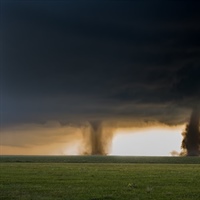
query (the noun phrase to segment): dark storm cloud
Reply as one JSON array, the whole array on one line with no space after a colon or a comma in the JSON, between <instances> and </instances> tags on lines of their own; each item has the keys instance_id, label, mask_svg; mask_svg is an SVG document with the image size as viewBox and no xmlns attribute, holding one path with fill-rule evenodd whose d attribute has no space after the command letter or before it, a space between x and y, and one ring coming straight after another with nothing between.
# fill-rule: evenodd
<instances>
[{"instance_id":1,"label":"dark storm cloud","mask_svg":"<svg viewBox=\"0 0 200 200\"><path fill-rule=\"evenodd\" d=\"M175 89L181 96L182 97L186 96L187 97L194 97L199 98L200 96L200 81L199 77L200 73L200 65L195 66L195 65L190 64L179 69L176 74L176 78Z\"/></svg>"},{"instance_id":2,"label":"dark storm cloud","mask_svg":"<svg viewBox=\"0 0 200 200\"><path fill-rule=\"evenodd\" d=\"M2 104L3 124L38 122L44 123L49 120L57 120L63 123L70 121L95 120L130 118L147 118L169 123L179 123L185 121L185 116L180 114L187 112L183 109L191 106L191 104L199 102L199 92L200 44L199 40L200 28L199 24L200 18L199 10L200 4L194 1L169 1L149 3L150 2L112 1L29 1L2 1L2 58L2 87L3 100Z\"/></svg>"}]
</instances>

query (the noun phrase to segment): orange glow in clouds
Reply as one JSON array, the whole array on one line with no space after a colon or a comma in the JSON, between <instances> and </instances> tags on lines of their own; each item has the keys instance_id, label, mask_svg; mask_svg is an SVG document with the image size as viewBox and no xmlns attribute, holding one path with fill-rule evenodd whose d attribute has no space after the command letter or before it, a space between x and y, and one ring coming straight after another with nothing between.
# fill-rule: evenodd
<instances>
[{"instance_id":1,"label":"orange glow in clouds","mask_svg":"<svg viewBox=\"0 0 200 200\"><path fill-rule=\"evenodd\" d=\"M82 130L77 128L61 126L61 125L53 123L49 123L47 124L38 126L34 125L25 126L17 128L10 129L1 134L0 153L2 155L79 155L83 146L83 137ZM154 125L149 127L143 128L120 128L116 129L113 133L113 137L111 151L109 155L121 155L144 156L170 156L172 151L180 153L181 149L180 148L182 140L182 136L181 134L184 129L185 125L176 126L172 126L162 125L158 126ZM111 134L114 129L113 127Z\"/></svg>"}]
</instances>

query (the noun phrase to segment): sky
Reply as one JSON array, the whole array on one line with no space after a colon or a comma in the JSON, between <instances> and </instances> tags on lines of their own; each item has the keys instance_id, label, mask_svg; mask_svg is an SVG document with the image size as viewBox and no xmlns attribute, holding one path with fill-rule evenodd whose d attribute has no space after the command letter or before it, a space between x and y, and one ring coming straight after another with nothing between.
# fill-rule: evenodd
<instances>
[{"instance_id":1,"label":"sky","mask_svg":"<svg viewBox=\"0 0 200 200\"><path fill-rule=\"evenodd\" d=\"M148 134L152 134L152 127L160 131L154 131L155 140L161 141L156 135L158 132L178 142L172 148L181 143L181 139L174 139L167 131L176 127L176 134L180 135L184 125L188 121L191 111L195 106L199 106L200 92L200 11L200 3L196 1L107 1L77 1L34 0L30 1L21 0L19 1L1 0L1 46L1 72L0 76L1 104L1 136L1 154L70 154L74 150L79 153L84 136L83 132L88 129L92 121L100 122L106 133L112 135L112 142L111 154L138 154L134 148L128 150L125 144L131 140L134 147L137 134L145 141L149 141ZM144 142L138 142L143 149L151 149ZM118 143L118 135L124 136L125 143ZM132 130L138 128L145 131L139 134ZM127 137L127 131L131 137Z\"/></svg>"}]
</instances>

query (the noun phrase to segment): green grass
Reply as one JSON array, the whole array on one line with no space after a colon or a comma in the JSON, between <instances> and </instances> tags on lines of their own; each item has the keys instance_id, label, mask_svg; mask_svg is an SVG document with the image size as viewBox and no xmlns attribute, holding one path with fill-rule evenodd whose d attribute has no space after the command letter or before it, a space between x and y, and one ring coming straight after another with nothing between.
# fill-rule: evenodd
<instances>
[{"instance_id":1,"label":"green grass","mask_svg":"<svg viewBox=\"0 0 200 200\"><path fill-rule=\"evenodd\" d=\"M1 162L5 162L32 163L141 163L157 163L162 164L160 163L173 164L200 164L200 157L157 157L129 156L0 156L0 164Z\"/></svg>"},{"instance_id":2,"label":"green grass","mask_svg":"<svg viewBox=\"0 0 200 200\"><path fill-rule=\"evenodd\" d=\"M158 157L101 157L96 156L70 157L26 157L16 156L8 157L4 156L0 158L0 199L7 200L5 199L26 200L51 200L56 199L79 200L133 200L131 199L140 200L152 199L163 200L200 200L200 169L199 158L178 158Z\"/></svg>"}]
</instances>

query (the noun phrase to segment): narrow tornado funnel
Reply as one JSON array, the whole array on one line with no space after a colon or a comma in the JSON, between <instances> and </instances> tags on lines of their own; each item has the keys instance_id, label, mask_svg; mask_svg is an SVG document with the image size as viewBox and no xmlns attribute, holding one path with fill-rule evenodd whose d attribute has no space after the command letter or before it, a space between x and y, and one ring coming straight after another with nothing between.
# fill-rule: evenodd
<instances>
[{"instance_id":1,"label":"narrow tornado funnel","mask_svg":"<svg viewBox=\"0 0 200 200\"><path fill-rule=\"evenodd\" d=\"M200 121L200 111L199 107L195 107L192 112L190 119L189 124L188 123L185 130L183 133L183 138L184 136L182 143L182 148L186 153L187 156L199 156L200 154L200 133L199 129Z\"/></svg>"},{"instance_id":2,"label":"narrow tornado funnel","mask_svg":"<svg viewBox=\"0 0 200 200\"><path fill-rule=\"evenodd\" d=\"M113 127L106 125L106 123L98 120L92 120L87 123L87 125L82 127L83 143L83 149L81 150L81 154L86 155L105 155L109 154L110 150L111 150L113 134Z\"/></svg>"},{"instance_id":3,"label":"narrow tornado funnel","mask_svg":"<svg viewBox=\"0 0 200 200\"><path fill-rule=\"evenodd\" d=\"M91 151L91 155L103 155L105 154L102 141L103 140L102 137L102 125L100 121L92 121L88 122L90 123L90 139Z\"/></svg>"}]
</instances>

